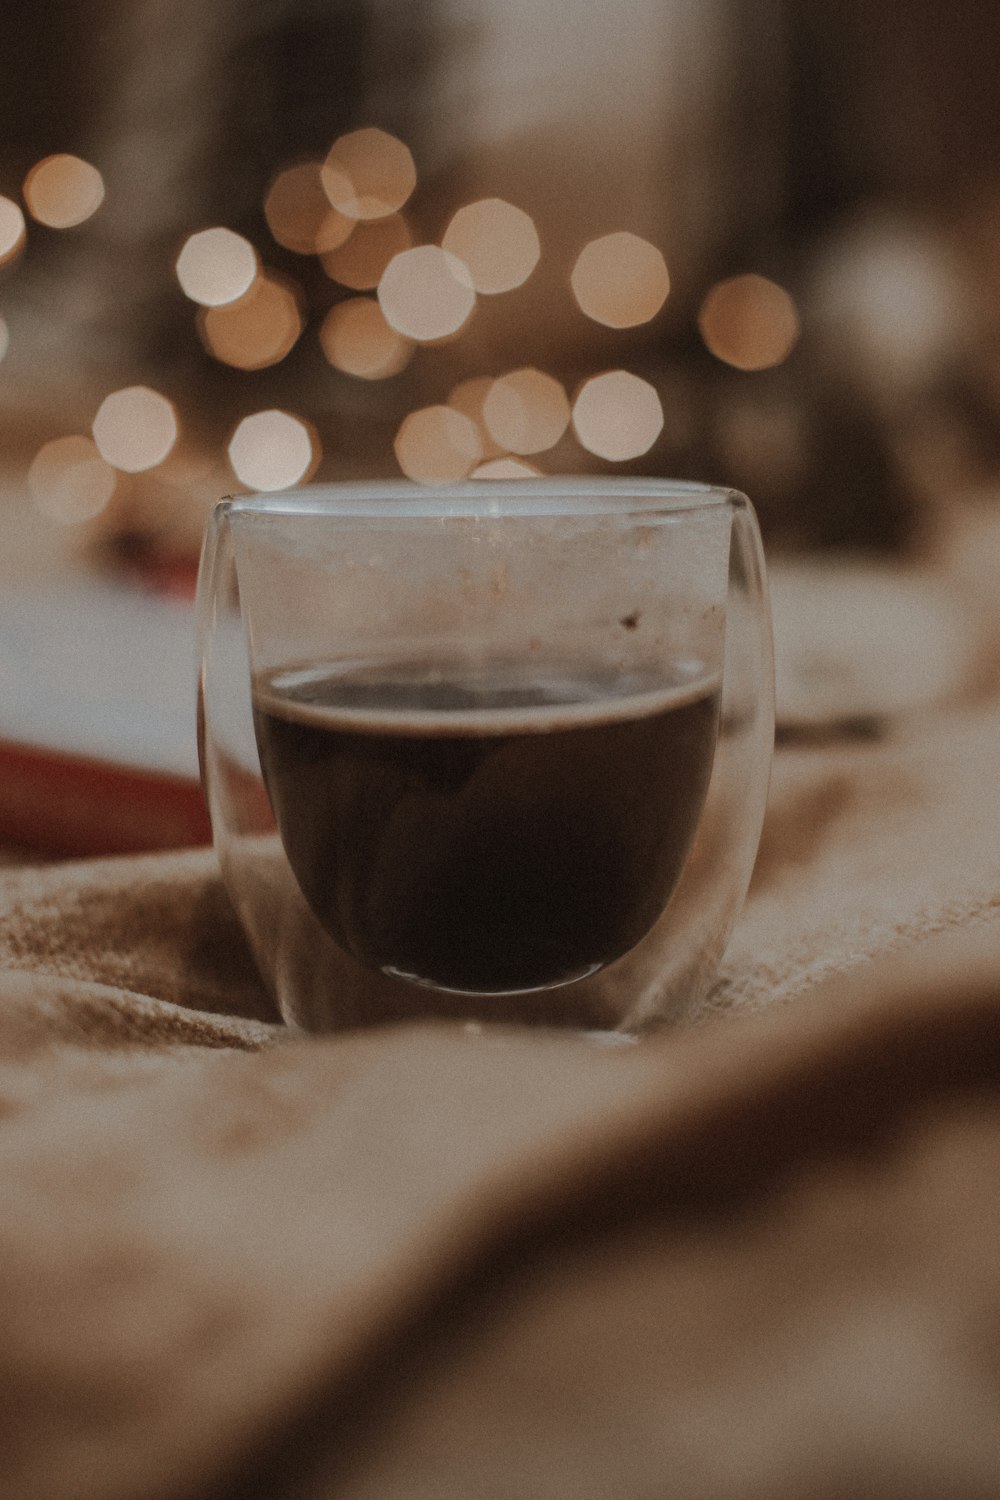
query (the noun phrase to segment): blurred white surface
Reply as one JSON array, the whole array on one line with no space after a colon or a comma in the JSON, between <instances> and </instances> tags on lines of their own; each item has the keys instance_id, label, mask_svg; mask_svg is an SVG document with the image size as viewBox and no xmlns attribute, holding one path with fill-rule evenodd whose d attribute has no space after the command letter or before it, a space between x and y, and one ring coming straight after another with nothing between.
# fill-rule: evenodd
<instances>
[{"instance_id":1,"label":"blurred white surface","mask_svg":"<svg viewBox=\"0 0 1000 1500\"><path fill-rule=\"evenodd\" d=\"M194 777L198 775L196 737L196 684L193 611L189 604L152 594L136 587L90 578L81 571L80 576L4 587L0 600L0 740L141 768Z\"/></svg>"},{"instance_id":2,"label":"blurred white surface","mask_svg":"<svg viewBox=\"0 0 1000 1500\"><path fill-rule=\"evenodd\" d=\"M970 619L950 581L926 570L843 560L772 561L769 573L775 640L777 718L780 728L810 730L868 722L874 727L907 712L957 699L968 689L975 664L975 637Z\"/></svg>"}]
</instances>

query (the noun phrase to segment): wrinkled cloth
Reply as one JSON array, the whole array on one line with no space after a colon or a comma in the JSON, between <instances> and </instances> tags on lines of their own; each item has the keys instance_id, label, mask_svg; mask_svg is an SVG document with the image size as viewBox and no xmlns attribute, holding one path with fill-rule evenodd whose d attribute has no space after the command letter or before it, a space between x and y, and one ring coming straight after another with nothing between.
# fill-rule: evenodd
<instances>
[{"instance_id":1,"label":"wrinkled cloth","mask_svg":"<svg viewBox=\"0 0 1000 1500\"><path fill-rule=\"evenodd\" d=\"M423 1022L309 1040L286 1033L253 969L209 851L0 872L0 1496L18 1500L326 1500L619 1500L833 1500L842 1497L985 1497L1000 1494L1000 955L1000 710L988 705L919 718L882 743L779 752L755 884L712 994L686 1023L630 1046L604 1047L572 1034Z\"/></svg>"}]
</instances>

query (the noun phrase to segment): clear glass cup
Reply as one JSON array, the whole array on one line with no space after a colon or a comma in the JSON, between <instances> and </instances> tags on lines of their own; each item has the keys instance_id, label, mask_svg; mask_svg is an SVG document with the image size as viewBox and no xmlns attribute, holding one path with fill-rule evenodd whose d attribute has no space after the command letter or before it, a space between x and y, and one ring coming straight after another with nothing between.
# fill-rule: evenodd
<instances>
[{"instance_id":1,"label":"clear glass cup","mask_svg":"<svg viewBox=\"0 0 1000 1500\"><path fill-rule=\"evenodd\" d=\"M636 1032L684 1013L710 986L749 881L761 829L773 740L773 673L770 622L757 520L745 496L708 486L641 479L557 479L425 487L402 483L317 486L220 502L207 527L197 595L200 643L199 730L202 776L223 877L262 973L288 1023L314 1032L427 1015L574 1025L586 1030Z\"/></svg>"}]
</instances>

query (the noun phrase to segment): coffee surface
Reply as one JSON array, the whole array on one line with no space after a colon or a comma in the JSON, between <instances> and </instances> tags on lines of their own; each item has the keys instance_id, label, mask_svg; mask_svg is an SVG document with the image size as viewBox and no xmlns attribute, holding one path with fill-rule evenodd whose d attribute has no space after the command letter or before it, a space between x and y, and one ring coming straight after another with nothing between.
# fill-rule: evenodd
<instances>
[{"instance_id":1,"label":"coffee surface","mask_svg":"<svg viewBox=\"0 0 1000 1500\"><path fill-rule=\"evenodd\" d=\"M254 723L264 779L289 863L311 909L331 936L365 965L447 989L496 994L561 984L604 966L634 947L661 914L676 884L698 821L713 761L718 719L718 682L692 666L667 680L634 674L585 672L574 666L525 668L493 662L478 670L414 662L363 670L316 663L286 668L254 680Z\"/></svg>"}]
</instances>

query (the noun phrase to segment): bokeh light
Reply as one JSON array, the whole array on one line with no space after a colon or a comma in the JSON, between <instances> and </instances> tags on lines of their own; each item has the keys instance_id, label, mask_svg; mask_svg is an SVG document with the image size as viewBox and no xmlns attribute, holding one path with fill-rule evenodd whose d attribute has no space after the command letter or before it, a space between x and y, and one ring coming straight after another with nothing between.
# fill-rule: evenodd
<instances>
[{"instance_id":1,"label":"bokeh light","mask_svg":"<svg viewBox=\"0 0 1000 1500\"><path fill-rule=\"evenodd\" d=\"M331 365L345 373L367 380L384 379L401 371L412 357L414 345L387 324L377 301L370 297L359 297L346 300L334 306L327 315L320 329L320 340L325 356Z\"/></svg>"},{"instance_id":2,"label":"bokeh light","mask_svg":"<svg viewBox=\"0 0 1000 1500\"><path fill-rule=\"evenodd\" d=\"M319 254L333 250L347 240L357 221L342 214L332 206L323 187L321 162L304 162L286 168L275 177L264 199L264 212L271 234L277 243L300 254Z\"/></svg>"},{"instance_id":3,"label":"bokeh light","mask_svg":"<svg viewBox=\"0 0 1000 1500\"><path fill-rule=\"evenodd\" d=\"M60 229L75 227L90 218L100 206L105 196L104 182L98 169L75 155L61 153L47 157L31 168L24 182L23 192L29 211L37 221L49 227Z\"/></svg>"},{"instance_id":4,"label":"bokeh light","mask_svg":"<svg viewBox=\"0 0 1000 1500\"><path fill-rule=\"evenodd\" d=\"M633 327L649 321L660 311L670 290L670 279L662 253L651 243L630 232L622 231L603 236L588 243L581 252L571 274L571 287L581 310L594 321L613 328Z\"/></svg>"},{"instance_id":5,"label":"bokeh light","mask_svg":"<svg viewBox=\"0 0 1000 1500\"><path fill-rule=\"evenodd\" d=\"M101 404L93 422L93 437L101 457L115 468L128 473L136 473L152 469L166 458L177 440L178 426L174 405L164 396L146 386L126 387L107 396Z\"/></svg>"},{"instance_id":6,"label":"bokeh light","mask_svg":"<svg viewBox=\"0 0 1000 1500\"><path fill-rule=\"evenodd\" d=\"M176 263L176 274L182 289L193 302L210 307L228 304L243 296L254 282L258 269L258 259L255 249L246 238L224 227L213 227L193 234L185 241Z\"/></svg>"},{"instance_id":7,"label":"bokeh light","mask_svg":"<svg viewBox=\"0 0 1000 1500\"><path fill-rule=\"evenodd\" d=\"M384 130L376 128L364 128L343 135L334 143L322 167L322 181L328 200L339 212L352 219L377 219L399 210L409 198L416 185L416 171L412 155L404 143Z\"/></svg>"},{"instance_id":8,"label":"bokeh light","mask_svg":"<svg viewBox=\"0 0 1000 1500\"><path fill-rule=\"evenodd\" d=\"M954 363L966 334L969 306L949 242L922 223L874 212L834 236L824 245L810 290L810 313L823 342L865 380L878 400L901 391L925 387L934 374Z\"/></svg>"},{"instance_id":9,"label":"bokeh light","mask_svg":"<svg viewBox=\"0 0 1000 1500\"><path fill-rule=\"evenodd\" d=\"M664 422L663 410L657 393L653 386L639 377L623 370L615 370L592 378L583 385L573 405L573 426L580 443L588 451L609 461L623 461L641 456L650 449L662 430Z\"/></svg>"},{"instance_id":10,"label":"bokeh light","mask_svg":"<svg viewBox=\"0 0 1000 1500\"><path fill-rule=\"evenodd\" d=\"M29 468L27 478L30 493L37 508L50 518L66 525L82 523L96 516L104 509L114 493L117 482L116 470L102 458L94 441L83 434L52 439L38 451Z\"/></svg>"},{"instance_id":11,"label":"bokeh light","mask_svg":"<svg viewBox=\"0 0 1000 1500\"><path fill-rule=\"evenodd\" d=\"M448 406L435 405L412 412L404 420L397 434L394 445L397 460L403 473L413 479L426 484L455 482L467 476L481 458L481 446L476 426L468 417Z\"/></svg>"},{"instance_id":12,"label":"bokeh light","mask_svg":"<svg viewBox=\"0 0 1000 1500\"><path fill-rule=\"evenodd\" d=\"M378 298L387 322L403 335L418 341L433 341L450 335L463 326L474 308L476 298L469 274L463 263L444 249L431 245L425 245L399 253L389 263L378 286Z\"/></svg>"},{"instance_id":13,"label":"bokeh light","mask_svg":"<svg viewBox=\"0 0 1000 1500\"><path fill-rule=\"evenodd\" d=\"M308 476L316 467L321 453L315 433L305 421L285 411L270 409L250 415L239 423L229 443L228 456L234 472L242 483L257 491L277 491L293 486Z\"/></svg>"},{"instance_id":14,"label":"bokeh light","mask_svg":"<svg viewBox=\"0 0 1000 1500\"><path fill-rule=\"evenodd\" d=\"M533 219L524 211L501 199L489 198L464 206L452 218L442 240L443 248L455 255L468 268L475 291L485 294L497 294L511 290L523 284L534 269L540 257L539 239Z\"/></svg>"},{"instance_id":15,"label":"bokeh light","mask_svg":"<svg viewBox=\"0 0 1000 1500\"><path fill-rule=\"evenodd\" d=\"M405 218L400 214L393 214L381 219L368 222L359 222L348 240L340 246L322 255L322 266L330 278L353 290L362 291L376 288L393 257L411 246L412 236Z\"/></svg>"},{"instance_id":16,"label":"bokeh light","mask_svg":"<svg viewBox=\"0 0 1000 1500\"><path fill-rule=\"evenodd\" d=\"M475 376L459 382L449 393L447 403L473 421L478 430L482 446L482 456L486 459L503 456L506 450L494 441L486 425L483 415L483 405L494 383L494 376Z\"/></svg>"},{"instance_id":17,"label":"bokeh light","mask_svg":"<svg viewBox=\"0 0 1000 1500\"><path fill-rule=\"evenodd\" d=\"M483 419L492 438L505 451L517 454L532 454L550 448L562 437L570 422L570 405L564 389L557 379L534 368L523 368L497 379L493 384L483 404Z\"/></svg>"},{"instance_id":18,"label":"bokeh light","mask_svg":"<svg viewBox=\"0 0 1000 1500\"><path fill-rule=\"evenodd\" d=\"M224 306L203 309L198 316L199 333L208 352L219 361L239 369L256 370L276 364L288 354L302 331L303 323L298 300L292 287L272 273L261 273L243 297Z\"/></svg>"},{"instance_id":19,"label":"bokeh light","mask_svg":"<svg viewBox=\"0 0 1000 1500\"><path fill-rule=\"evenodd\" d=\"M0 195L0 265L5 264L17 256L23 247L26 239L26 228L23 214L18 204L6 197Z\"/></svg>"},{"instance_id":20,"label":"bokeh light","mask_svg":"<svg viewBox=\"0 0 1000 1500\"><path fill-rule=\"evenodd\" d=\"M484 462L474 469L469 477L473 479L500 480L539 477L541 472L538 468L522 459L518 458L501 457Z\"/></svg>"},{"instance_id":21,"label":"bokeh light","mask_svg":"<svg viewBox=\"0 0 1000 1500\"><path fill-rule=\"evenodd\" d=\"M797 342L800 329L799 318L792 298L782 287L762 276L750 273L730 278L714 285L704 299L698 317L698 324L706 346L720 360L744 371L760 370L780 364L789 354Z\"/></svg>"}]
</instances>

